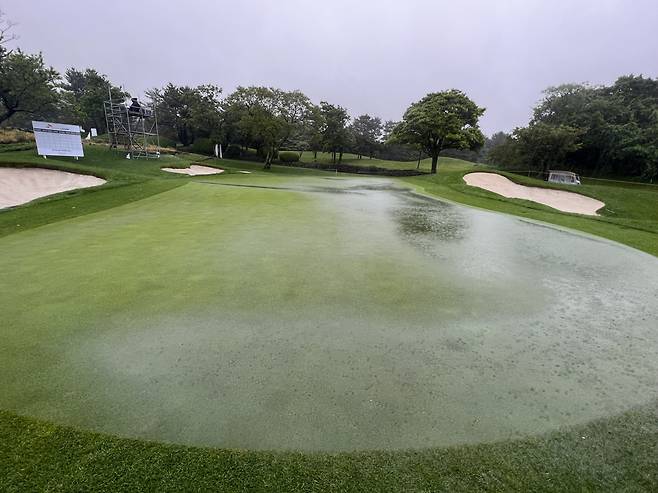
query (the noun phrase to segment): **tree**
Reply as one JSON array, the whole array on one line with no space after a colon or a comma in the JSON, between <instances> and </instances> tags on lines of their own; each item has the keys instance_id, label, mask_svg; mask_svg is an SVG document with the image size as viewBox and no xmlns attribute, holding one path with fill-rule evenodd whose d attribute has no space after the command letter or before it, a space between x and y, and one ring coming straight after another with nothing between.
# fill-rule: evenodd
<instances>
[{"instance_id":1,"label":"tree","mask_svg":"<svg viewBox=\"0 0 658 493\"><path fill-rule=\"evenodd\" d=\"M350 137L347 125L349 121L349 116L346 109L337 105L333 105L323 101L320 105L321 110L324 121L324 126L322 132L322 140L325 150L332 153L332 160L334 164L337 162L336 158L338 154L338 163L342 161L342 155L350 140Z\"/></svg>"},{"instance_id":2,"label":"tree","mask_svg":"<svg viewBox=\"0 0 658 493\"><path fill-rule=\"evenodd\" d=\"M285 91L274 88L250 86L252 87L238 87L235 92L228 96L224 102L226 106L226 114L242 143L256 148L265 159L265 169L269 169L274 158L279 150L284 147L296 147L304 144L305 138L309 133L309 126L312 122L313 106L308 97L300 91Z\"/></svg>"},{"instance_id":3,"label":"tree","mask_svg":"<svg viewBox=\"0 0 658 493\"><path fill-rule=\"evenodd\" d=\"M380 117L372 117L368 114L364 114L354 119L350 127L354 140L355 150L360 160L363 155L368 155L371 159L380 140L382 132L382 123Z\"/></svg>"},{"instance_id":4,"label":"tree","mask_svg":"<svg viewBox=\"0 0 658 493\"><path fill-rule=\"evenodd\" d=\"M5 47L8 43L18 38L14 33L11 33L11 31L15 25L15 23L8 19L6 17L5 13L0 9L0 63L5 56L11 52Z\"/></svg>"},{"instance_id":5,"label":"tree","mask_svg":"<svg viewBox=\"0 0 658 493\"><path fill-rule=\"evenodd\" d=\"M485 136L485 141L480 153L479 161L484 162L490 162L490 153L496 148L505 144L509 138L511 136L503 131L494 133L490 138Z\"/></svg>"},{"instance_id":6,"label":"tree","mask_svg":"<svg viewBox=\"0 0 658 493\"><path fill-rule=\"evenodd\" d=\"M405 113L401 122L395 127L392 137L393 141L418 146L432 158L431 173L436 173L439 155L441 151L448 148L477 150L484 144L484 137L478 126L478 120L485 110L479 107L462 92L457 90L450 90L441 92L431 93L409 107Z\"/></svg>"},{"instance_id":7,"label":"tree","mask_svg":"<svg viewBox=\"0 0 658 493\"><path fill-rule=\"evenodd\" d=\"M221 107L219 97L221 89L214 85L208 84L195 87L185 86L176 86L170 83L161 89L151 89L146 93L157 111L159 125L165 132L169 131L179 142L185 146L191 145L197 136L208 137L215 132L219 132L221 124Z\"/></svg>"},{"instance_id":8,"label":"tree","mask_svg":"<svg viewBox=\"0 0 658 493\"><path fill-rule=\"evenodd\" d=\"M580 129L564 125L551 125L543 123L536 123L524 128L517 128L513 134L513 138L517 144L520 153L531 167L545 173L552 167L562 168L568 154L575 152L581 147L580 139L583 133Z\"/></svg>"},{"instance_id":9,"label":"tree","mask_svg":"<svg viewBox=\"0 0 658 493\"><path fill-rule=\"evenodd\" d=\"M19 114L36 115L52 110L58 100L58 95L56 89L59 78L59 74L51 67L45 65L41 54L31 55L18 50L4 53L0 61L0 124Z\"/></svg>"},{"instance_id":10,"label":"tree","mask_svg":"<svg viewBox=\"0 0 658 493\"><path fill-rule=\"evenodd\" d=\"M96 70L89 68L84 71L70 68L65 72L64 81L61 87L63 91L62 96L63 111L67 113L83 124L85 128L93 127L98 129L102 133L106 131L106 125L104 111L104 101L108 100L110 90L113 101L123 101L129 95L119 87L113 85L105 75L99 74Z\"/></svg>"},{"instance_id":11,"label":"tree","mask_svg":"<svg viewBox=\"0 0 658 493\"><path fill-rule=\"evenodd\" d=\"M321 150L323 146L323 131L325 124L324 116L320 107L315 105L314 104L308 116L304 128L305 133L304 136L304 147L313 152L314 161L317 161L317 152Z\"/></svg>"},{"instance_id":12,"label":"tree","mask_svg":"<svg viewBox=\"0 0 658 493\"><path fill-rule=\"evenodd\" d=\"M630 75L621 77L611 86L593 86L581 84L567 84L548 88L544 93L544 98L535 109L532 124L541 123L556 126L565 126L578 129L582 133L580 148L569 155L569 160L581 173L643 176L652 179L655 175L655 157L658 152L658 144L655 138L655 129L658 124L658 80Z\"/></svg>"}]
</instances>

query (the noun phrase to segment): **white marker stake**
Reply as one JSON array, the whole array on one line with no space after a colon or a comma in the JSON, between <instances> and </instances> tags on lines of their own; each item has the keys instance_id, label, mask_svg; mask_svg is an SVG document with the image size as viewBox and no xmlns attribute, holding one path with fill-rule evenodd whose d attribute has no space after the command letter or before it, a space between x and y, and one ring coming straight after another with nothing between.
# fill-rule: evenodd
<instances>
[{"instance_id":1,"label":"white marker stake","mask_svg":"<svg viewBox=\"0 0 658 493\"><path fill-rule=\"evenodd\" d=\"M221 143L219 146L219 158L222 159L223 159L222 148Z\"/></svg>"}]
</instances>

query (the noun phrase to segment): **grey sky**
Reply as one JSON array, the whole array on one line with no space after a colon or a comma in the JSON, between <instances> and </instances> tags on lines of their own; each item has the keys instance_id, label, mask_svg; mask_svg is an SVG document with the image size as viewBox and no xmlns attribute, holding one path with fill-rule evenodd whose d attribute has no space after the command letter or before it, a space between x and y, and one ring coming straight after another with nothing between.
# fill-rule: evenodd
<instances>
[{"instance_id":1,"label":"grey sky","mask_svg":"<svg viewBox=\"0 0 658 493\"><path fill-rule=\"evenodd\" d=\"M154 0L3 0L1 6L9 18L20 24L14 30L20 37L17 44L28 52L42 51L48 63L63 71L68 67L94 67L134 94L170 82L184 84L216 83L228 93L238 85L270 85L287 89L300 89L315 101L325 100L347 107L353 116L366 112L387 119L399 119L408 105L430 91L459 88L487 110L481 124L486 134L525 124L544 87L565 82L610 83L619 75L632 73L658 77L658 0L436 0L365 0L361 1L261 0L225 1L197 0L176 1Z\"/></svg>"}]
</instances>

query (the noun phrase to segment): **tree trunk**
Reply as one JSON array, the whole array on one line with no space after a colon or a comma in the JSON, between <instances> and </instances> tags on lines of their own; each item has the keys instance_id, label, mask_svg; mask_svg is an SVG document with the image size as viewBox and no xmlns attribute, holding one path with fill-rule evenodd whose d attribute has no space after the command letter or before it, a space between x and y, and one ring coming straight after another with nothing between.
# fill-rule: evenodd
<instances>
[{"instance_id":1,"label":"tree trunk","mask_svg":"<svg viewBox=\"0 0 658 493\"><path fill-rule=\"evenodd\" d=\"M265 161L264 169L268 170L271 169L271 159L272 155L271 151L268 150Z\"/></svg>"},{"instance_id":2,"label":"tree trunk","mask_svg":"<svg viewBox=\"0 0 658 493\"><path fill-rule=\"evenodd\" d=\"M3 115L0 115L0 123L2 123L12 117L15 112L14 110L10 109L11 110L7 110Z\"/></svg>"},{"instance_id":3,"label":"tree trunk","mask_svg":"<svg viewBox=\"0 0 658 493\"><path fill-rule=\"evenodd\" d=\"M317 151L314 151L314 161L317 162Z\"/></svg>"},{"instance_id":4,"label":"tree trunk","mask_svg":"<svg viewBox=\"0 0 658 493\"><path fill-rule=\"evenodd\" d=\"M432 174L436 174L437 173L438 157L438 151L437 153L433 153L432 157L431 168L431 172Z\"/></svg>"},{"instance_id":5,"label":"tree trunk","mask_svg":"<svg viewBox=\"0 0 658 493\"><path fill-rule=\"evenodd\" d=\"M343 153L342 149L339 154L339 156L338 163L342 163Z\"/></svg>"},{"instance_id":6,"label":"tree trunk","mask_svg":"<svg viewBox=\"0 0 658 493\"><path fill-rule=\"evenodd\" d=\"M422 150L419 150L417 166L417 169L421 168L420 167L422 152Z\"/></svg>"}]
</instances>

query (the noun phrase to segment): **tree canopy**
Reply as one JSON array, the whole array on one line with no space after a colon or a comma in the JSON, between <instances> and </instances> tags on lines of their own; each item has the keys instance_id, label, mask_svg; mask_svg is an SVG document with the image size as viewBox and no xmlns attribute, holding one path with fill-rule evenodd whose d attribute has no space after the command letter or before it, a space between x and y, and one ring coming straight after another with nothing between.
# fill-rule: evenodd
<instances>
[{"instance_id":1,"label":"tree canopy","mask_svg":"<svg viewBox=\"0 0 658 493\"><path fill-rule=\"evenodd\" d=\"M635 176L650 179L658 178L658 79L630 75L619 78L612 86L593 86L585 84L567 84L548 88L544 93L544 97L534 110L532 120L527 127L515 130L510 140L494 148L489 154L488 160L503 167L523 167L530 170L545 171L546 163L565 169L572 169L583 174L595 175ZM553 145L544 147L542 151L525 144L530 135L537 139L541 135L542 143L553 138Z\"/></svg>"},{"instance_id":2,"label":"tree canopy","mask_svg":"<svg viewBox=\"0 0 658 493\"><path fill-rule=\"evenodd\" d=\"M239 87L225 99L224 103L234 138L240 140L243 145L250 146L257 149L265 159L265 167L269 168L274 157L280 149L287 146L292 147L302 146L310 134L308 127L312 123L313 111L313 105L308 97L300 91L285 91L273 88L253 86L249 87Z\"/></svg>"},{"instance_id":3,"label":"tree canopy","mask_svg":"<svg viewBox=\"0 0 658 493\"><path fill-rule=\"evenodd\" d=\"M59 74L51 67L45 66L42 54L28 55L19 49L4 54L0 59L0 124L16 115L22 114L35 116L52 110L59 99L56 88L59 80Z\"/></svg>"},{"instance_id":4,"label":"tree canopy","mask_svg":"<svg viewBox=\"0 0 658 493\"><path fill-rule=\"evenodd\" d=\"M343 153L350 142L350 133L348 129L348 125L350 118L346 109L340 106L331 104L325 101L320 103L321 112L323 116L324 124L322 131L322 140L324 149L332 154L333 163L336 163L338 158L338 162L342 161L342 157Z\"/></svg>"},{"instance_id":5,"label":"tree canopy","mask_svg":"<svg viewBox=\"0 0 658 493\"><path fill-rule=\"evenodd\" d=\"M366 155L372 158L380 141L382 134L382 120L378 117L373 117L367 114L363 114L354 119L350 127L352 133L354 144L354 149L360 159L362 155Z\"/></svg>"},{"instance_id":6,"label":"tree canopy","mask_svg":"<svg viewBox=\"0 0 658 493\"><path fill-rule=\"evenodd\" d=\"M184 86L179 86L169 83L161 89L154 88L146 92L157 111L158 123L164 132L175 138L185 146L192 144L197 136L208 137L212 131L219 128L221 107L219 97L221 89L213 84L200 85L196 87Z\"/></svg>"},{"instance_id":7,"label":"tree canopy","mask_svg":"<svg viewBox=\"0 0 658 493\"><path fill-rule=\"evenodd\" d=\"M66 72L61 86L63 90L62 97L63 112L68 112L73 119L81 123L86 128L95 127L100 132L106 132L106 125L104 111L104 101L108 100L111 91L112 99L120 101L126 98L129 94L113 84L105 75L99 73L94 69L89 68L83 71L70 67Z\"/></svg>"},{"instance_id":8,"label":"tree canopy","mask_svg":"<svg viewBox=\"0 0 658 493\"><path fill-rule=\"evenodd\" d=\"M418 146L432 158L431 174L437 172L438 157L441 151L448 148L477 150L484 144L484 137L478 126L479 119L486 109L479 107L462 92L454 89L447 91L430 93L418 102L412 104L406 111L401 122L393 130L391 138L395 141L412 145Z\"/></svg>"}]
</instances>

